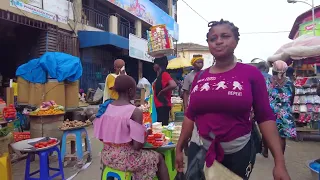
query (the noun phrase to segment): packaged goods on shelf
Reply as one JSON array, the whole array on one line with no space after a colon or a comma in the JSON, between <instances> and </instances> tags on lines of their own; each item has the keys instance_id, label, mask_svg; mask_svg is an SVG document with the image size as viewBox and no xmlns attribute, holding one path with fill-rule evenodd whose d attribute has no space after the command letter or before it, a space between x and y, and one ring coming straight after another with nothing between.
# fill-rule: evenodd
<instances>
[{"instance_id":1,"label":"packaged goods on shelf","mask_svg":"<svg viewBox=\"0 0 320 180\"><path fill-rule=\"evenodd\" d=\"M158 54L172 54L174 49L173 41L168 32L165 25L158 25L150 28L150 31L147 31L148 46L148 50L150 55L155 56Z\"/></svg>"}]
</instances>

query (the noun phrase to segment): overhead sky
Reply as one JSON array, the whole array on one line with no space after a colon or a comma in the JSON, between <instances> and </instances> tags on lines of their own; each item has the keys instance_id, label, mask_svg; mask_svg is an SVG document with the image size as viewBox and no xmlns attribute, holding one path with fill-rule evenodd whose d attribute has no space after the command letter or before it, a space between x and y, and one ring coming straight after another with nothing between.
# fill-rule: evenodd
<instances>
[{"instance_id":1,"label":"overhead sky","mask_svg":"<svg viewBox=\"0 0 320 180\"><path fill-rule=\"evenodd\" d=\"M235 52L236 57L246 62L250 62L254 58L260 58L266 60L269 56L274 54L277 49L284 44L291 41L288 36L296 17L310 9L310 6L303 3L288 4L286 0L204 0L183 0L187 3L208 21L219 20L222 18L233 22L240 30L240 40L237 48ZM179 43L184 42L191 42L206 45L205 36L208 31L207 22L194 12L181 0L178 0L178 9L179 39L180 37ZM320 4L320 0L314 0L316 6ZM280 32L278 33L255 33L253 32ZM311 4L311 0L306 1Z\"/></svg>"}]
</instances>

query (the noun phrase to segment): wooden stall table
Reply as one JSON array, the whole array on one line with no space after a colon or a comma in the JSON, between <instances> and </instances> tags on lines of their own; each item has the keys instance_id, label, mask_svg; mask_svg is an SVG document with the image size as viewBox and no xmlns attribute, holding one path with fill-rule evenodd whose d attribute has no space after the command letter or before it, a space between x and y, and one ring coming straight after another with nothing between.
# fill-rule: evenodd
<instances>
[{"instance_id":1,"label":"wooden stall table","mask_svg":"<svg viewBox=\"0 0 320 180\"><path fill-rule=\"evenodd\" d=\"M46 137L51 137L56 138L60 140L62 138L63 132L59 130L59 126L61 126L64 120L64 113L60 114L54 115L43 115L41 116L29 115L30 124L30 128L31 138Z\"/></svg>"},{"instance_id":2,"label":"wooden stall table","mask_svg":"<svg viewBox=\"0 0 320 180\"><path fill-rule=\"evenodd\" d=\"M176 144L169 144L171 145L167 145L159 147L148 147L146 146L142 148L145 149L151 149L156 151L164 155L165 163L168 169L168 173L169 173L170 180L174 180L174 179L177 174L177 172L175 168L175 152ZM157 178L154 179L157 180Z\"/></svg>"}]
</instances>

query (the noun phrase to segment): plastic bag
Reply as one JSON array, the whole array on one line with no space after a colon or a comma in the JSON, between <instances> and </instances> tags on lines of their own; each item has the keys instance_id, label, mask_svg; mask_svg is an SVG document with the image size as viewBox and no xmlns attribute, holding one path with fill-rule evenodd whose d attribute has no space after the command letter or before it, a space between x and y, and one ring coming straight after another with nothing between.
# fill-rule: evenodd
<instances>
[{"instance_id":1,"label":"plastic bag","mask_svg":"<svg viewBox=\"0 0 320 180\"><path fill-rule=\"evenodd\" d=\"M178 172L174 180L187 180L183 172Z\"/></svg>"}]
</instances>

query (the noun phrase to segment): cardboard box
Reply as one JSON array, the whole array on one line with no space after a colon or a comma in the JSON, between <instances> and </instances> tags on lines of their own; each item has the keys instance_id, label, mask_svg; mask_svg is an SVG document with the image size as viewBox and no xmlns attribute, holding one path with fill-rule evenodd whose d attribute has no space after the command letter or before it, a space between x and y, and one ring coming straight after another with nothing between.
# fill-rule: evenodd
<instances>
[{"instance_id":1,"label":"cardboard box","mask_svg":"<svg viewBox=\"0 0 320 180\"><path fill-rule=\"evenodd\" d=\"M34 83L30 83L29 86L29 97L28 104L32 106L36 106L38 107L44 100L44 85L42 84Z\"/></svg>"},{"instance_id":2,"label":"cardboard box","mask_svg":"<svg viewBox=\"0 0 320 180\"><path fill-rule=\"evenodd\" d=\"M45 91L44 102L53 100L54 101L59 105L65 106L66 101L65 86L64 82L59 82L55 79L49 79L47 83L44 86L44 93Z\"/></svg>"},{"instance_id":3,"label":"cardboard box","mask_svg":"<svg viewBox=\"0 0 320 180\"><path fill-rule=\"evenodd\" d=\"M75 108L79 107L79 81L74 81L76 82L65 82L65 95L66 101L65 99L66 104L65 108Z\"/></svg>"},{"instance_id":4,"label":"cardboard box","mask_svg":"<svg viewBox=\"0 0 320 180\"><path fill-rule=\"evenodd\" d=\"M7 87L6 90L6 103L7 105L14 104L14 92L13 88Z\"/></svg>"},{"instance_id":5,"label":"cardboard box","mask_svg":"<svg viewBox=\"0 0 320 180\"><path fill-rule=\"evenodd\" d=\"M17 80L18 88L18 92L17 103L20 104L24 105L28 104L29 100L29 85L30 83L24 79L20 77L18 77Z\"/></svg>"}]
</instances>

